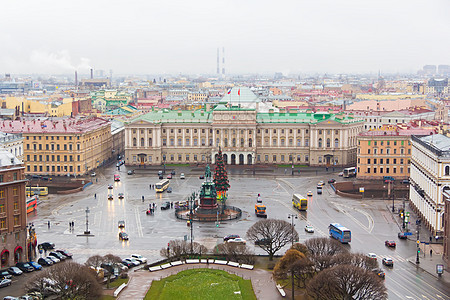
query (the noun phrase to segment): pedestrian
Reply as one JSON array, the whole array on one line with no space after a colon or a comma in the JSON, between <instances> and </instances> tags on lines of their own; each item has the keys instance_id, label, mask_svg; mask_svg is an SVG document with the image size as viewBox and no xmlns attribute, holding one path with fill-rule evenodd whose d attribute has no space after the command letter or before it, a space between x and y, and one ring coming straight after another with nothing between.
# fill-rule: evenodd
<instances>
[{"instance_id":1,"label":"pedestrian","mask_svg":"<svg viewBox=\"0 0 450 300\"><path fill-rule=\"evenodd\" d=\"M170 205L171 208L173 208L173 202L171 202Z\"/></svg>"},{"instance_id":2,"label":"pedestrian","mask_svg":"<svg viewBox=\"0 0 450 300\"><path fill-rule=\"evenodd\" d=\"M95 192L94 197L96 200L96 194Z\"/></svg>"},{"instance_id":3,"label":"pedestrian","mask_svg":"<svg viewBox=\"0 0 450 300\"><path fill-rule=\"evenodd\" d=\"M50 221L48 221L48 229L50 229Z\"/></svg>"},{"instance_id":4,"label":"pedestrian","mask_svg":"<svg viewBox=\"0 0 450 300\"><path fill-rule=\"evenodd\" d=\"M72 226L71 222L69 222L69 230L71 230Z\"/></svg>"},{"instance_id":5,"label":"pedestrian","mask_svg":"<svg viewBox=\"0 0 450 300\"><path fill-rule=\"evenodd\" d=\"M430 258L432 255L433 251L434 250L430 249Z\"/></svg>"},{"instance_id":6,"label":"pedestrian","mask_svg":"<svg viewBox=\"0 0 450 300\"><path fill-rule=\"evenodd\" d=\"M429 242L432 243L432 237L430 235L429 240Z\"/></svg>"},{"instance_id":7,"label":"pedestrian","mask_svg":"<svg viewBox=\"0 0 450 300\"><path fill-rule=\"evenodd\" d=\"M439 237L437 236L435 237L436 241L437 243L438 241Z\"/></svg>"},{"instance_id":8,"label":"pedestrian","mask_svg":"<svg viewBox=\"0 0 450 300\"><path fill-rule=\"evenodd\" d=\"M72 221L72 229L74 229L74 221Z\"/></svg>"},{"instance_id":9,"label":"pedestrian","mask_svg":"<svg viewBox=\"0 0 450 300\"><path fill-rule=\"evenodd\" d=\"M144 202L144 196L142 196L142 202Z\"/></svg>"},{"instance_id":10,"label":"pedestrian","mask_svg":"<svg viewBox=\"0 0 450 300\"><path fill-rule=\"evenodd\" d=\"M152 188L150 183L149 188L150 190Z\"/></svg>"}]
</instances>

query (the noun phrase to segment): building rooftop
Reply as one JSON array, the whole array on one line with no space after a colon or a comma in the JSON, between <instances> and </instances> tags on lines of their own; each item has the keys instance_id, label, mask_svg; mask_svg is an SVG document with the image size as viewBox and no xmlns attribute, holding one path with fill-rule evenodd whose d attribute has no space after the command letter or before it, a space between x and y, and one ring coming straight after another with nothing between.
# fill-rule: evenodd
<instances>
[{"instance_id":1,"label":"building rooftop","mask_svg":"<svg viewBox=\"0 0 450 300\"><path fill-rule=\"evenodd\" d=\"M436 149L441 151L445 151L450 153L450 137L440 134L437 134L433 135L427 136L419 138L421 141L428 144L432 147Z\"/></svg>"},{"instance_id":2,"label":"building rooftop","mask_svg":"<svg viewBox=\"0 0 450 300\"><path fill-rule=\"evenodd\" d=\"M22 162L13 155L13 154L6 150L2 149L0 149L0 168L16 165L22 165Z\"/></svg>"}]
</instances>

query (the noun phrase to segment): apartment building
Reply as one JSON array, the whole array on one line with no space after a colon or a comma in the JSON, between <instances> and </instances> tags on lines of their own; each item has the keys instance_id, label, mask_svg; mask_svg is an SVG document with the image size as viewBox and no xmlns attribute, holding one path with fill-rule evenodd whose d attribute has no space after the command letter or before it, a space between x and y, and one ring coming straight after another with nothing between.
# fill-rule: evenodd
<instances>
[{"instance_id":1,"label":"apartment building","mask_svg":"<svg viewBox=\"0 0 450 300\"><path fill-rule=\"evenodd\" d=\"M15 134L0 132L0 149L4 149L12 154L18 159L22 162L23 162L23 138L22 134Z\"/></svg>"},{"instance_id":2,"label":"apartment building","mask_svg":"<svg viewBox=\"0 0 450 300\"><path fill-rule=\"evenodd\" d=\"M425 225L432 231L434 235L442 235L444 222L444 203L445 199L444 194L449 192L450 188L450 137L439 134L422 137L412 136L411 154L410 195L410 200L413 207L419 214Z\"/></svg>"},{"instance_id":3,"label":"apartment building","mask_svg":"<svg viewBox=\"0 0 450 300\"><path fill-rule=\"evenodd\" d=\"M0 242L0 262L2 268L12 266L18 262L27 261L27 249L26 245L27 239L27 225L26 206L25 191L26 181L24 173L24 165L14 155L4 149L0 149L0 233L1 237Z\"/></svg>"},{"instance_id":4,"label":"apartment building","mask_svg":"<svg viewBox=\"0 0 450 300\"><path fill-rule=\"evenodd\" d=\"M227 164L303 164L317 166L339 166L356 165L356 137L363 129L363 122L343 113L333 114L326 112L316 113L308 112L300 113L295 110L263 113L258 113L256 109L233 106L226 106L219 104L214 110L178 111L153 111L132 120L125 125L125 141L126 165L159 165L165 163L213 163L220 146L224 155L224 159Z\"/></svg>"},{"instance_id":5,"label":"apartment building","mask_svg":"<svg viewBox=\"0 0 450 300\"><path fill-rule=\"evenodd\" d=\"M0 121L0 131L18 134L23 134L24 146L23 152L26 169L26 174L38 174L58 176L70 175L75 176L84 174L101 165L112 157L112 143L111 122L100 118L92 117L90 118L79 119L71 118L65 119L22 121Z\"/></svg>"}]
</instances>

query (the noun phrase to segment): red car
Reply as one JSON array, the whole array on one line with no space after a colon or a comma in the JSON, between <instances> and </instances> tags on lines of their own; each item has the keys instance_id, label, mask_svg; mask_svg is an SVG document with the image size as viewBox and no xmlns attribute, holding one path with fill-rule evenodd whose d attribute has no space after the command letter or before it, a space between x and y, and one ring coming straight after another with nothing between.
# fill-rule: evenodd
<instances>
[{"instance_id":1,"label":"red car","mask_svg":"<svg viewBox=\"0 0 450 300\"><path fill-rule=\"evenodd\" d=\"M385 246L392 247L396 247L396 243L397 242L393 241L386 240L385 242Z\"/></svg>"}]
</instances>

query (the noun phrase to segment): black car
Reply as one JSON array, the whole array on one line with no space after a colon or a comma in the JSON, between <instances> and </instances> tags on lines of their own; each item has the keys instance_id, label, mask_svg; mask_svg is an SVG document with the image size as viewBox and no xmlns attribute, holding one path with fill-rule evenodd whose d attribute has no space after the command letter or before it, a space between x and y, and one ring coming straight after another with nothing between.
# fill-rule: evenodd
<instances>
[{"instance_id":1,"label":"black car","mask_svg":"<svg viewBox=\"0 0 450 300\"><path fill-rule=\"evenodd\" d=\"M329 178L328 183L334 183L337 181L334 179L330 179Z\"/></svg>"},{"instance_id":2,"label":"black car","mask_svg":"<svg viewBox=\"0 0 450 300\"><path fill-rule=\"evenodd\" d=\"M163 179L163 175L161 173L159 176L159 179Z\"/></svg>"},{"instance_id":3,"label":"black car","mask_svg":"<svg viewBox=\"0 0 450 300\"><path fill-rule=\"evenodd\" d=\"M12 277L12 275L7 271L9 270L3 269L1 270L0 271L0 278L9 279L13 278Z\"/></svg>"},{"instance_id":4,"label":"black car","mask_svg":"<svg viewBox=\"0 0 450 300\"><path fill-rule=\"evenodd\" d=\"M372 272L378 276L379 278L384 279L385 279L385 272L383 270L379 269L372 269Z\"/></svg>"},{"instance_id":5,"label":"black car","mask_svg":"<svg viewBox=\"0 0 450 300\"><path fill-rule=\"evenodd\" d=\"M168 187L167 189L167 193L172 193L172 187Z\"/></svg>"},{"instance_id":6,"label":"black car","mask_svg":"<svg viewBox=\"0 0 450 300\"><path fill-rule=\"evenodd\" d=\"M407 235L403 232L399 232L398 234L398 238L401 239L407 239Z\"/></svg>"},{"instance_id":7,"label":"black car","mask_svg":"<svg viewBox=\"0 0 450 300\"><path fill-rule=\"evenodd\" d=\"M271 240L267 238L261 238L263 239L259 239L255 241L255 245L269 245L271 242Z\"/></svg>"},{"instance_id":8,"label":"black car","mask_svg":"<svg viewBox=\"0 0 450 300\"><path fill-rule=\"evenodd\" d=\"M22 271L27 273L32 272L34 271L34 267L29 264L30 263L24 262L18 262L20 263L16 263L16 267L17 267Z\"/></svg>"},{"instance_id":9,"label":"black car","mask_svg":"<svg viewBox=\"0 0 450 300\"><path fill-rule=\"evenodd\" d=\"M175 175L176 174L175 170L172 170L171 173L171 175Z\"/></svg>"},{"instance_id":10,"label":"black car","mask_svg":"<svg viewBox=\"0 0 450 300\"><path fill-rule=\"evenodd\" d=\"M72 255L73 257L72 253L70 253L65 250L60 249L55 251L63 255L64 256L69 259L72 259Z\"/></svg>"},{"instance_id":11,"label":"black car","mask_svg":"<svg viewBox=\"0 0 450 300\"><path fill-rule=\"evenodd\" d=\"M129 240L129 237L127 233L123 231L119 233L119 239L122 240Z\"/></svg>"},{"instance_id":12,"label":"black car","mask_svg":"<svg viewBox=\"0 0 450 300\"><path fill-rule=\"evenodd\" d=\"M125 260L124 259L121 263L127 267L130 268L134 266L131 262Z\"/></svg>"},{"instance_id":13,"label":"black car","mask_svg":"<svg viewBox=\"0 0 450 300\"><path fill-rule=\"evenodd\" d=\"M168 201L164 202L161 206L161 210L165 210L170 209L170 203L171 202Z\"/></svg>"},{"instance_id":14,"label":"black car","mask_svg":"<svg viewBox=\"0 0 450 300\"><path fill-rule=\"evenodd\" d=\"M53 261L50 260L46 258L39 258L38 261L39 264L43 266L49 266L53 265Z\"/></svg>"},{"instance_id":15,"label":"black car","mask_svg":"<svg viewBox=\"0 0 450 300\"><path fill-rule=\"evenodd\" d=\"M199 178L200 179L204 179L205 178L204 175L200 175Z\"/></svg>"},{"instance_id":16,"label":"black car","mask_svg":"<svg viewBox=\"0 0 450 300\"><path fill-rule=\"evenodd\" d=\"M53 250L55 248L55 244L50 242L43 242L45 243L41 243L38 247L40 247L44 250L47 251L49 250Z\"/></svg>"},{"instance_id":17,"label":"black car","mask_svg":"<svg viewBox=\"0 0 450 300\"><path fill-rule=\"evenodd\" d=\"M64 255L60 253L55 251L56 252L50 252L49 255L57 258L62 261L63 260L67 259L66 258L66 256L64 256Z\"/></svg>"}]
</instances>

